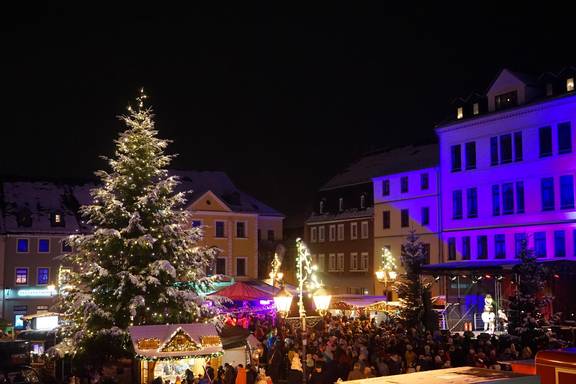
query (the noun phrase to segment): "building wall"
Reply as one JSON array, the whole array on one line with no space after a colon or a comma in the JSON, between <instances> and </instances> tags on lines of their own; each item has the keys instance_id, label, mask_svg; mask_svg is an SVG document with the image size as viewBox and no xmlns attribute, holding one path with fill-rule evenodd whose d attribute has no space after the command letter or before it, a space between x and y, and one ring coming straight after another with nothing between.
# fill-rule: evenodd
<instances>
[{"instance_id":1,"label":"building wall","mask_svg":"<svg viewBox=\"0 0 576 384\"><path fill-rule=\"evenodd\" d=\"M283 217L271 216L258 216L258 228L260 232L260 240L268 240L268 231L272 231L273 235L273 241L279 241L283 239Z\"/></svg>"},{"instance_id":2,"label":"building wall","mask_svg":"<svg viewBox=\"0 0 576 384\"><path fill-rule=\"evenodd\" d=\"M258 224L258 215L251 213L244 213L232 212L228 207L212 194L209 192L189 206L192 220L200 221L201 225L205 228L204 237L200 244L211 247L216 247L221 251L218 257L226 259L226 269L225 274L236 277L240 279L256 279L258 275L258 242L257 238ZM237 258L246 258L246 273L243 277L238 275L237 266ZM246 226L245 233L246 237L242 238L236 236L236 227L238 222L244 222ZM224 237L216 237L216 222L224 222Z\"/></svg>"},{"instance_id":3,"label":"building wall","mask_svg":"<svg viewBox=\"0 0 576 384\"><path fill-rule=\"evenodd\" d=\"M374 270L380 269L382 262L383 247L388 247L394 257L399 273L403 272L402 264L400 259L401 253L401 247L409 233L413 230L419 236L419 240L430 247L430 263L436 263L440 261L441 248L439 238L440 218L439 214L438 177L438 172L436 168L424 168L424 169L373 178L374 194ZM375 280L375 293L381 295L389 291L383 283ZM408 210L409 221L407 226L401 226L401 214L402 210ZM408 178L408 192L401 192L401 178ZM423 208L428 208L428 224L423 224ZM384 217L386 211L390 216L389 228L385 228ZM422 175L428 175L428 186L423 186L421 182ZM383 188L384 182L389 184L389 193L384 195Z\"/></svg>"},{"instance_id":4,"label":"building wall","mask_svg":"<svg viewBox=\"0 0 576 384\"><path fill-rule=\"evenodd\" d=\"M58 284L58 276L61 263L56 257L62 254L61 240L66 236L60 235L21 234L4 236L2 249L5 254L4 282L4 301L3 318L14 322L14 307L20 307L20 314L34 314L40 309L50 309L55 302L55 295L48 294L48 286ZM16 284L16 268L28 268L28 280L26 284ZM38 284L38 270L41 266L49 268L49 275L47 284ZM29 246L28 252L22 253L17 251L17 244L19 239L27 239ZM40 239L49 239L49 252L39 252L38 246ZM23 291L28 292L28 296L21 296ZM35 289L40 294L33 294ZM37 308L41 306L49 308Z\"/></svg>"},{"instance_id":5,"label":"building wall","mask_svg":"<svg viewBox=\"0 0 576 384\"><path fill-rule=\"evenodd\" d=\"M496 235L505 235L505 258L514 258L515 233L526 233L530 248L534 247L534 233L544 231L546 240L546 258L555 258L554 236L556 231L564 231L565 245L565 258L574 258L574 252L576 212L574 208L560 209L560 176L569 175L576 176L575 137L574 127L576 123L576 97L571 96L486 116L442 127L437 130L440 142L442 191L441 201L444 208L443 229L444 254L448 262L448 240L454 237L457 251L456 260L462 260L462 236L471 236L471 260L477 259L477 236L487 235L488 260L495 258ZM513 161L507 164L491 165L490 138L521 131L523 148L521 161ZM471 141L476 141L476 169L453 172L451 162L451 147ZM512 214L503 214L502 187L503 183L513 183L515 188L517 181L524 184L524 213L518 213L518 195L514 187L514 209ZM571 122L572 152L559 155L558 123ZM552 177L554 186L554 210L543 211L541 187L542 178ZM552 156L540 157L539 127L552 127ZM469 188L478 188L478 218L467 218L465 190ZM463 219L453 219L453 194L455 190L463 190ZM494 185L500 185L500 215L493 215L492 189ZM462 163L464 167L464 147L462 147Z\"/></svg>"}]
</instances>

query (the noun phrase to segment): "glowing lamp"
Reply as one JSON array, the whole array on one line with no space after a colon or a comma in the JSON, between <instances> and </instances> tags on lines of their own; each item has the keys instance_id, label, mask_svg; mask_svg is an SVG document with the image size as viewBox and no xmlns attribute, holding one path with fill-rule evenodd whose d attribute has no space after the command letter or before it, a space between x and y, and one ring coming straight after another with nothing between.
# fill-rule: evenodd
<instances>
[{"instance_id":1,"label":"glowing lamp","mask_svg":"<svg viewBox=\"0 0 576 384\"><path fill-rule=\"evenodd\" d=\"M378 280L380 281L384 280L385 276L385 271L383 270L379 270L375 272L375 274Z\"/></svg>"},{"instance_id":2,"label":"glowing lamp","mask_svg":"<svg viewBox=\"0 0 576 384\"><path fill-rule=\"evenodd\" d=\"M274 298L275 305L278 312L284 315L289 313L293 297L291 293L286 290L286 288L282 288Z\"/></svg>"},{"instance_id":3,"label":"glowing lamp","mask_svg":"<svg viewBox=\"0 0 576 384\"><path fill-rule=\"evenodd\" d=\"M329 307L331 300L332 296L323 288L319 288L314 292L313 296L313 300L315 304L315 306L318 312L322 315L326 313Z\"/></svg>"},{"instance_id":4,"label":"glowing lamp","mask_svg":"<svg viewBox=\"0 0 576 384\"><path fill-rule=\"evenodd\" d=\"M397 277L397 272L395 271L388 271L388 275L391 280L395 280Z\"/></svg>"}]
</instances>

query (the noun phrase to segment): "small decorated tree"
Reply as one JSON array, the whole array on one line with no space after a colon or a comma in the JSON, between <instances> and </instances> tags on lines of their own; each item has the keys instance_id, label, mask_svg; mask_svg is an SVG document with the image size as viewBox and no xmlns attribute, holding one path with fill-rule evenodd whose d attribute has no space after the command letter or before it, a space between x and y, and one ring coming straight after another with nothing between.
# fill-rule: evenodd
<instances>
[{"instance_id":1,"label":"small decorated tree","mask_svg":"<svg viewBox=\"0 0 576 384\"><path fill-rule=\"evenodd\" d=\"M516 292L510 299L510 304L509 329L510 333L520 336L527 342L535 342L536 339L544 334L542 327L547 323L541 311L550 303L552 298L546 295L544 290L548 276L548 272L543 263L538 263L533 251L527 247L527 242L523 240L519 256L521 262L513 268L517 278Z\"/></svg>"},{"instance_id":2,"label":"small decorated tree","mask_svg":"<svg viewBox=\"0 0 576 384\"><path fill-rule=\"evenodd\" d=\"M67 321L61 330L64 342L56 347L70 352L85 364L96 368L107 360L127 355L132 351L126 332L129 326L203 321L215 317L215 309L204 302L198 291L211 285L205 274L206 268L214 263L214 251L197 245L203 234L201 228L191 226L188 214L184 209L185 193L174 193L179 180L169 175L166 168L173 157L164 153L168 142L157 137L151 109L144 107L145 96L143 92L138 96L136 109L129 107L129 113L121 118L127 127L115 142L117 151L109 161L111 172L99 171L100 185L91 191L93 204L81 207L81 213L93 230L91 234L71 236L70 241L74 251L64 257L63 264L73 266L73 270L65 276L61 290L60 307Z\"/></svg>"},{"instance_id":3,"label":"small decorated tree","mask_svg":"<svg viewBox=\"0 0 576 384\"><path fill-rule=\"evenodd\" d=\"M413 230L407 237L406 242L402 245L401 252L401 258L405 271L395 286L399 298L400 304L399 319L406 328L414 328L418 331L429 330L437 329L437 317L433 311L430 297L430 289L429 285L424 285L421 280L421 272L426 258L424 245L419 240L419 238Z\"/></svg>"}]
</instances>

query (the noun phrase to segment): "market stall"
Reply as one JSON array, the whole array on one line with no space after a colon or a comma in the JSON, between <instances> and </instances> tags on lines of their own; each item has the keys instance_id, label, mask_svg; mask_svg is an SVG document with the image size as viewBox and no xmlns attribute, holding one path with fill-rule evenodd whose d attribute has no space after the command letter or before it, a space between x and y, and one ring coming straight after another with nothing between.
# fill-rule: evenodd
<instances>
[{"instance_id":1,"label":"market stall","mask_svg":"<svg viewBox=\"0 0 576 384\"><path fill-rule=\"evenodd\" d=\"M138 326L130 327L129 332L134 348L138 365L139 383L144 384L151 383L154 378L162 377L163 381L169 380L172 384L176 382L177 378L184 379L187 369L193 372L195 376L203 375L208 365L215 369L220 365L223 352L222 342L214 325L208 324L195 323L193 324L179 324Z\"/></svg>"}]
</instances>

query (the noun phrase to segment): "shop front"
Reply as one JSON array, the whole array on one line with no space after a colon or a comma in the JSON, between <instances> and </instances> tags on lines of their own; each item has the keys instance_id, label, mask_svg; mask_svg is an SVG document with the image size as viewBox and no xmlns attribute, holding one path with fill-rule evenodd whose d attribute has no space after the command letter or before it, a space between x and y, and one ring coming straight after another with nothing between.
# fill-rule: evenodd
<instances>
[{"instance_id":1,"label":"shop front","mask_svg":"<svg viewBox=\"0 0 576 384\"><path fill-rule=\"evenodd\" d=\"M140 326L129 327L129 331L136 355L139 383L144 384L151 383L156 377L161 377L164 382L176 383L177 379L184 379L188 369L196 376L203 375L210 366L215 370L221 363L223 351L222 342L214 326L210 324L179 324Z\"/></svg>"}]
</instances>

